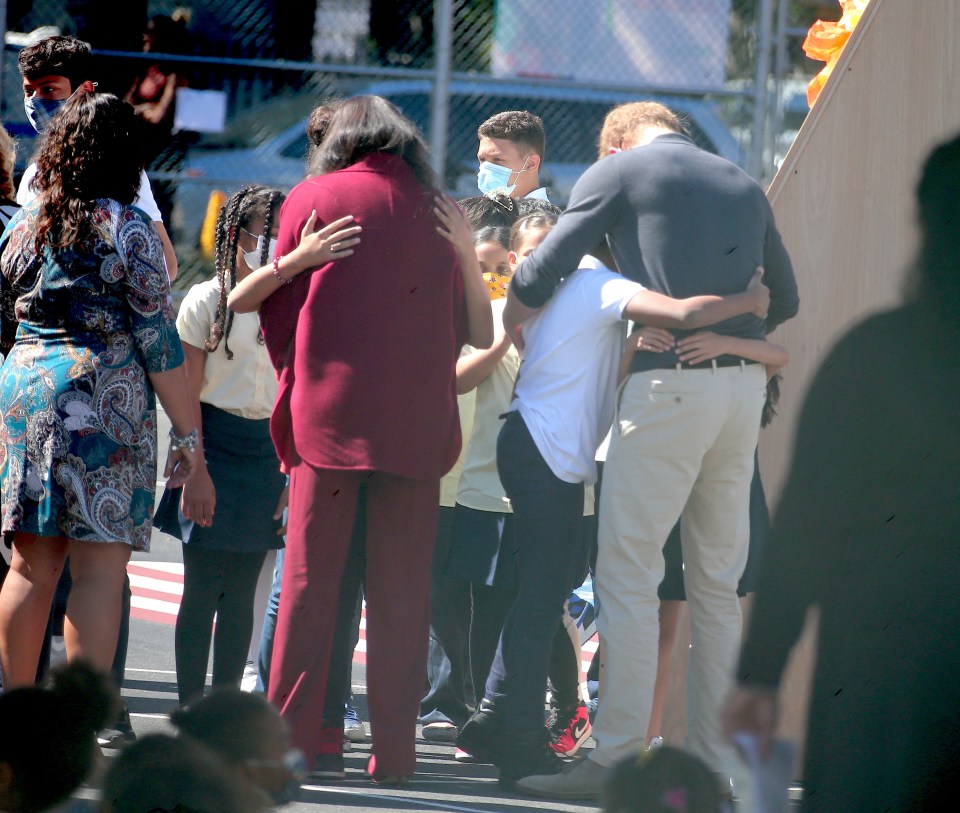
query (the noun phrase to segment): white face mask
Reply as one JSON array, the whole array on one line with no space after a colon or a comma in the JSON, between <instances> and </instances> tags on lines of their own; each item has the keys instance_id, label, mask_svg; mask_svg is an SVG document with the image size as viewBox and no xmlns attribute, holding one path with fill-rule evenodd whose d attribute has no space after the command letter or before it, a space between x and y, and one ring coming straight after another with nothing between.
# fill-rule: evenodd
<instances>
[{"instance_id":1,"label":"white face mask","mask_svg":"<svg viewBox=\"0 0 960 813\"><path fill-rule=\"evenodd\" d=\"M252 251L243 252L243 257L249 269L254 270L258 269L261 265L261 259L264 242L264 235L256 235L257 243L256 248ZM268 255L266 261L268 263L272 261L276 253L277 242L277 238L271 238L269 245ZM254 235L244 229L247 234Z\"/></svg>"}]
</instances>

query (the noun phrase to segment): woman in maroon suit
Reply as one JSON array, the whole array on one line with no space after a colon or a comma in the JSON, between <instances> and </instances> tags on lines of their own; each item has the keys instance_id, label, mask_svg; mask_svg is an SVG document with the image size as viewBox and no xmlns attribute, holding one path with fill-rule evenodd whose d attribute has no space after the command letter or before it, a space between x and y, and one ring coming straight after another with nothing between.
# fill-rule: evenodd
<instances>
[{"instance_id":1,"label":"woman in maroon suit","mask_svg":"<svg viewBox=\"0 0 960 813\"><path fill-rule=\"evenodd\" d=\"M269 695L290 725L294 741L312 761L323 749L322 711L340 586L357 509L365 510L369 710L374 744L368 771L375 781L404 782L415 771L415 723L425 680L429 609L429 572L438 512L438 481L456 459L460 445L455 389L455 361L464 342L487 347L493 339L489 303L477 265L461 262L435 216L436 182L420 132L389 103L377 96L349 99L334 115L318 157L323 174L304 181L292 191L282 208L275 271L278 288L260 307L264 335L281 380L271 425L278 452L290 475L287 546ZM364 240L351 255L285 281L279 258L294 248L308 220L324 225L349 213L363 230ZM357 506L361 483L365 485L365 505Z\"/></svg>"}]
</instances>

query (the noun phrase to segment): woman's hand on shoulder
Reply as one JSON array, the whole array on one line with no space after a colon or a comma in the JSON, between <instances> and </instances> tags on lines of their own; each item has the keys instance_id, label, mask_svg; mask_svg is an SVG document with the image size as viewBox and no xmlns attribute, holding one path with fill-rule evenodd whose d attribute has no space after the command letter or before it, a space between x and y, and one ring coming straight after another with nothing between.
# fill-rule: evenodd
<instances>
[{"instance_id":1,"label":"woman's hand on shoulder","mask_svg":"<svg viewBox=\"0 0 960 813\"><path fill-rule=\"evenodd\" d=\"M462 261L465 256L474 256L473 237L473 230L465 215L456 203L444 195L436 195L435 200L434 212L441 225L436 226L436 231L452 243Z\"/></svg>"}]
</instances>

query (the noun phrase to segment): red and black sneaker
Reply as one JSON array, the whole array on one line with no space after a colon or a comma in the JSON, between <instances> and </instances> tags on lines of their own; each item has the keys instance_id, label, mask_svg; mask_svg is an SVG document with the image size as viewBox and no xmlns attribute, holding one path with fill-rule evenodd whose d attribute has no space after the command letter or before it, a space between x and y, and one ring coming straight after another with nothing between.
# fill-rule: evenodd
<instances>
[{"instance_id":1,"label":"red and black sneaker","mask_svg":"<svg viewBox=\"0 0 960 813\"><path fill-rule=\"evenodd\" d=\"M590 738L592 729L587 708L584 703L580 703L576 706L557 710L554 720L550 727L551 742L550 746L554 752L561 756L570 757L574 756L585 742Z\"/></svg>"}]
</instances>

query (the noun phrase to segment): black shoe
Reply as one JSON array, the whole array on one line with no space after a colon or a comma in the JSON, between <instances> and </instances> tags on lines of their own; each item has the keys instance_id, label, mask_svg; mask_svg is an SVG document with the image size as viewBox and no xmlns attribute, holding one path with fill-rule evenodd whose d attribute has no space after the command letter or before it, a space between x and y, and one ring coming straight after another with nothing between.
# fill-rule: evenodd
<instances>
[{"instance_id":1,"label":"black shoe","mask_svg":"<svg viewBox=\"0 0 960 813\"><path fill-rule=\"evenodd\" d=\"M511 731L501 750L502 756L499 775L499 783L502 788L513 790L517 781L525 777L556 774L562 773L565 763L551 747L549 732L545 727L536 729Z\"/></svg>"},{"instance_id":2,"label":"black shoe","mask_svg":"<svg viewBox=\"0 0 960 813\"><path fill-rule=\"evenodd\" d=\"M97 737L98 743L102 748L113 749L121 748L135 741L136 736L131 724L128 707L124 702L119 719L111 726L98 732Z\"/></svg>"},{"instance_id":3,"label":"black shoe","mask_svg":"<svg viewBox=\"0 0 960 813\"><path fill-rule=\"evenodd\" d=\"M502 748L508 737L505 733L499 717L491 711L482 708L471 716L461 729L455 741L457 747L468 752L480 762L499 765L502 760Z\"/></svg>"}]
</instances>

